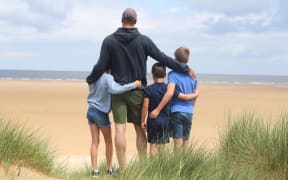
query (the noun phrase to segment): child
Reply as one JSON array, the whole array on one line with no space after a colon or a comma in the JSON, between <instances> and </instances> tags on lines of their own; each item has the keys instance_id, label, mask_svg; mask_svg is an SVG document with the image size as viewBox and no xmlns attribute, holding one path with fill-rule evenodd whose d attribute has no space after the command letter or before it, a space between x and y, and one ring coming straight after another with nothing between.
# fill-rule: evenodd
<instances>
[{"instance_id":1,"label":"child","mask_svg":"<svg viewBox=\"0 0 288 180\"><path fill-rule=\"evenodd\" d=\"M181 74L175 71L171 71L168 75L168 82L167 91L159 105L150 113L149 118L156 118L161 110L165 107L165 105L169 102L173 95L175 90L176 89L185 94L191 94L183 100L177 98L173 98L170 103L171 103L170 129L171 135L174 140L174 150L177 150L182 147L187 147L191 129L192 124L192 120L195 100L198 96L197 84L197 80L193 79L187 75ZM188 64L189 54L189 49L185 47L181 47L176 50L174 54L175 56L175 60L181 63Z\"/></svg>"},{"instance_id":2,"label":"child","mask_svg":"<svg viewBox=\"0 0 288 180\"><path fill-rule=\"evenodd\" d=\"M165 66L159 63L155 63L152 67L152 72L154 84L147 86L144 90L144 98L142 110L141 123L142 128L146 129L146 119L147 111L151 112L160 102L166 91L167 86L164 80L166 75L166 70ZM147 119L147 125L148 143L150 143L150 155L154 155L162 148L164 144L169 143L169 130L168 132L169 124L169 120L168 122L170 111L170 105L166 105L162 110L159 115L156 119Z\"/></svg>"},{"instance_id":3,"label":"child","mask_svg":"<svg viewBox=\"0 0 288 180\"><path fill-rule=\"evenodd\" d=\"M166 71L165 66L160 63L155 63L152 67L152 72L154 83L144 89L144 98L142 110L141 125L142 128L147 129L148 139L149 144L150 142L150 153L153 157L159 150L163 149L165 144L169 142L169 123L170 109L170 105L168 104L162 109L158 117L154 119L147 118L147 128L146 126L146 119L147 111L151 112L159 104L167 90L167 84L165 83ZM192 98L188 95L185 95L179 92L175 92L174 96L183 99Z\"/></svg>"},{"instance_id":4,"label":"child","mask_svg":"<svg viewBox=\"0 0 288 180\"><path fill-rule=\"evenodd\" d=\"M99 131L101 131L104 137L106 148L107 173L108 174L112 174L112 155L113 151L110 122L108 113L110 112L111 106L111 94L122 93L131 90L135 88L141 88L141 81L136 81L132 83L121 86L114 81L113 76L107 73L103 73L99 79L94 83L89 84L89 89L88 102L89 106L87 114L88 124L89 122L92 141L90 150L91 156L91 161L93 169L92 173L92 177L96 177L100 175L97 164L97 156L99 141Z\"/></svg>"}]
</instances>

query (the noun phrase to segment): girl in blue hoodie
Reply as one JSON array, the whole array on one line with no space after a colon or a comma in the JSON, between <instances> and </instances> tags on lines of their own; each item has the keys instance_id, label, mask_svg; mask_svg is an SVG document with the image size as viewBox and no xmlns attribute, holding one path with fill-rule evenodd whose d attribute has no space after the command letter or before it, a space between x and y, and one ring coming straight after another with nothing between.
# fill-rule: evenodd
<instances>
[{"instance_id":1,"label":"girl in blue hoodie","mask_svg":"<svg viewBox=\"0 0 288 180\"><path fill-rule=\"evenodd\" d=\"M92 173L92 177L100 175L97 164L97 157L99 142L99 132L101 131L104 137L106 148L107 172L107 174L112 174L112 157L113 149L111 131L111 124L109 118L109 113L111 109L111 94L120 94L127 91L137 88L141 88L141 81L137 80L131 83L125 85L121 85L115 82L113 76L106 72L101 75L99 79L94 83L89 84L89 90L88 101L89 107L87 113L87 117L90 128L91 135L92 141L90 150L91 156L91 161L93 170Z\"/></svg>"}]
</instances>

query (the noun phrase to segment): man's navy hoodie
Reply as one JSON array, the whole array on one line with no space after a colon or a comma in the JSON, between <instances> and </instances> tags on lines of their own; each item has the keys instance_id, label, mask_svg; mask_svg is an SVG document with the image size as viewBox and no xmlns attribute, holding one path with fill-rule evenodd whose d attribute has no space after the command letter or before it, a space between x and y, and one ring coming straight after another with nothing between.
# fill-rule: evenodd
<instances>
[{"instance_id":1,"label":"man's navy hoodie","mask_svg":"<svg viewBox=\"0 0 288 180\"><path fill-rule=\"evenodd\" d=\"M130 83L136 80L141 80L143 85L146 86L147 82L146 75L146 68L147 60L148 56L149 56L170 68L178 72L188 74L189 70L190 70L188 66L177 62L160 51L150 38L144 35L140 34L137 28L127 29L123 28L119 28L117 31L110 35L105 38L102 44L100 55L97 63L90 74L86 79L86 83L90 84L96 81L102 74L106 69L111 69L111 73L114 77L115 81L122 85Z\"/></svg>"}]
</instances>

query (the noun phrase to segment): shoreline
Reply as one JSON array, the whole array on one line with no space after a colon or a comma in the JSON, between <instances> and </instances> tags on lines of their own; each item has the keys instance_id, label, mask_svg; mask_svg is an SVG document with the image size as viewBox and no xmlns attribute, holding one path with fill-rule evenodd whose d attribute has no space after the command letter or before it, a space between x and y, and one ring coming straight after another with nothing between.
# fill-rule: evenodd
<instances>
[{"instance_id":1,"label":"shoreline","mask_svg":"<svg viewBox=\"0 0 288 180\"><path fill-rule=\"evenodd\" d=\"M246 85L265 86L275 86L284 87L288 87L288 82L259 82L257 81L247 82L231 81L233 82L226 81L222 81L218 80L220 81L199 81L198 84L201 85L201 84L206 85ZM45 79L34 79L26 78L20 79L22 78L17 79L9 78L0 78L0 82L3 81L15 81L15 82L19 81L30 82L28 81L41 82L73 82L86 83L85 79ZM151 80L147 80L148 84L153 83L153 81Z\"/></svg>"}]
</instances>

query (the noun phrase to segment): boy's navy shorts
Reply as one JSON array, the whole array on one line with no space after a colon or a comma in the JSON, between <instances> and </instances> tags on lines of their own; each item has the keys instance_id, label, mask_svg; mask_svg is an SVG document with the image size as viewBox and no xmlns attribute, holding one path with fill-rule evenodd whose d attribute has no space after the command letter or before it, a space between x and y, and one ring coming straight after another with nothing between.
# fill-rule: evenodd
<instances>
[{"instance_id":1,"label":"boy's navy shorts","mask_svg":"<svg viewBox=\"0 0 288 180\"><path fill-rule=\"evenodd\" d=\"M151 120L149 118L147 121L147 128L148 142L152 144L162 144L169 143L169 118L161 118L157 117L159 118Z\"/></svg>"}]
</instances>

